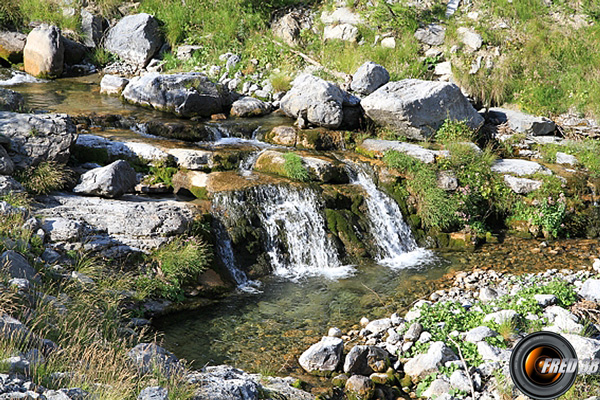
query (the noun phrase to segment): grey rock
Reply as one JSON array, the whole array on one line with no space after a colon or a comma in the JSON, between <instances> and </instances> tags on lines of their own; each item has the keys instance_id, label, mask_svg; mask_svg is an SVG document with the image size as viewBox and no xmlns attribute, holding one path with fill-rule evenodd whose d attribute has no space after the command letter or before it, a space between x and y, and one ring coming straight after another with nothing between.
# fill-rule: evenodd
<instances>
[{"instance_id":1,"label":"grey rock","mask_svg":"<svg viewBox=\"0 0 600 400\"><path fill-rule=\"evenodd\" d=\"M191 208L184 203L168 200L150 199L134 196L125 196L120 200L111 200L94 197L86 197L60 194L46 197L42 199L44 207L36 211L44 218L63 218L77 222L85 226L85 231L82 239L85 249L116 257L126 255L132 252L147 251L154 249L167 242L171 236L183 234L190 226L194 216Z\"/></svg>"},{"instance_id":2,"label":"grey rock","mask_svg":"<svg viewBox=\"0 0 600 400\"><path fill-rule=\"evenodd\" d=\"M479 296L479 300L483 302L488 302L497 299L499 296L499 294L495 289L487 287L483 287L480 289Z\"/></svg>"},{"instance_id":3,"label":"grey rock","mask_svg":"<svg viewBox=\"0 0 600 400\"><path fill-rule=\"evenodd\" d=\"M239 55L233 54L227 58L226 63L226 68L228 71L235 67L241 62L241 58ZM236 77L237 79L237 74Z\"/></svg>"},{"instance_id":4,"label":"grey rock","mask_svg":"<svg viewBox=\"0 0 600 400\"><path fill-rule=\"evenodd\" d=\"M83 228L80 223L60 217L58 218L49 218L44 220L43 227L44 232L48 235L48 239L52 242L73 242L79 240L83 232Z\"/></svg>"},{"instance_id":5,"label":"grey rock","mask_svg":"<svg viewBox=\"0 0 600 400\"><path fill-rule=\"evenodd\" d=\"M435 342L430 345L428 352L425 354L420 354L409 360L404 366L404 372L413 377L423 378L432 373L438 371L440 366L444 365L448 361L452 361L457 359L457 357L450 348L449 348L442 342Z\"/></svg>"},{"instance_id":6,"label":"grey rock","mask_svg":"<svg viewBox=\"0 0 600 400\"><path fill-rule=\"evenodd\" d=\"M10 89L0 88L0 111L12 111L17 112L23 110L25 104L23 96L19 93Z\"/></svg>"},{"instance_id":7,"label":"grey rock","mask_svg":"<svg viewBox=\"0 0 600 400\"><path fill-rule=\"evenodd\" d=\"M84 9L81 9L81 28L83 40L83 44L88 47L93 48L100 44L103 34L103 19L100 15L95 15Z\"/></svg>"},{"instance_id":8,"label":"grey rock","mask_svg":"<svg viewBox=\"0 0 600 400\"><path fill-rule=\"evenodd\" d=\"M243 97L233 103L231 108L230 115L237 117L247 117L262 116L267 114L271 112L271 105L261 100L255 98L249 97Z\"/></svg>"},{"instance_id":9,"label":"grey rock","mask_svg":"<svg viewBox=\"0 0 600 400\"><path fill-rule=\"evenodd\" d=\"M462 370L455 370L450 377L450 384L452 388L463 391L469 393L471 390L471 384L466 372Z\"/></svg>"},{"instance_id":10,"label":"grey rock","mask_svg":"<svg viewBox=\"0 0 600 400\"><path fill-rule=\"evenodd\" d=\"M261 387L250 375L242 371L226 365L206 367L203 372L195 373L188 375L188 381L198 387L194 398L198 400L258 400Z\"/></svg>"},{"instance_id":11,"label":"grey rock","mask_svg":"<svg viewBox=\"0 0 600 400\"><path fill-rule=\"evenodd\" d=\"M578 294L586 300L597 302L600 302L600 279L587 279L583 284Z\"/></svg>"},{"instance_id":12,"label":"grey rock","mask_svg":"<svg viewBox=\"0 0 600 400\"><path fill-rule=\"evenodd\" d=\"M378 124L388 126L410 138L421 140L431 137L443 123L447 119L463 121L472 129L476 130L480 128L484 121L464 96L458 86L450 83L437 81L426 81L414 79L406 79L401 81L390 82L377 90L362 100L361 105L365 111L366 115Z\"/></svg>"},{"instance_id":13,"label":"grey rock","mask_svg":"<svg viewBox=\"0 0 600 400\"><path fill-rule=\"evenodd\" d=\"M354 398L359 399L368 399L372 398L375 390L375 386L371 379L367 377L358 375L352 375L346 382L345 386L346 392L350 393Z\"/></svg>"},{"instance_id":14,"label":"grey rock","mask_svg":"<svg viewBox=\"0 0 600 400\"><path fill-rule=\"evenodd\" d=\"M335 371L338 367L342 359L343 347L343 343L342 339L333 337L323 337L320 342L314 344L309 348L300 356L298 361L302 368L308 372L323 371Z\"/></svg>"},{"instance_id":15,"label":"grey rock","mask_svg":"<svg viewBox=\"0 0 600 400\"><path fill-rule=\"evenodd\" d=\"M544 117L538 117L523 113L523 112L500 108L490 108L488 116L500 123L507 123L510 129L519 133L524 133L536 136L548 135L553 133L556 127L554 122Z\"/></svg>"},{"instance_id":16,"label":"grey rock","mask_svg":"<svg viewBox=\"0 0 600 400\"><path fill-rule=\"evenodd\" d=\"M0 31L0 57L3 58L12 64L17 64L23 62L23 52L27 39L27 35L19 32L5 31Z\"/></svg>"},{"instance_id":17,"label":"grey rock","mask_svg":"<svg viewBox=\"0 0 600 400\"><path fill-rule=\"evenodd\" d=\"M25 191L24 187L12 177L0 175L0 196L5 196L12 193L21 193Z\"/></svg>"},{"instance_id":18,"label":"grey rock","mask_svg":"<svg viewBox=\"0 0 600 400\"><path fill-rule=\"evenodd\" d=\"M363 19L358 13L354 12L348 7L338 7L332 12L327 11L323 11L320 18L324 25L344 24L358 25L363 23Z\"/></svg>"},{"instance_id":19,"label":"grey rock","mask_svg":"<svg viewBox=\"0 0 600 400\"><path fill-rule=\"evenodd\" d=\"M396 46L396 39L393 37L387 37L381 40L381 46L384 48L389 48L394 49Z\"/></svg>"},{"instance_id":20,"label":"grey rock","mask_svg":"<svg viewBox=\"0 0 600 400\"><path fill-rule=\"evenodd\" d=\"M392 327L391 319L389 318L383 318L385 319L380 319L371 321L366 325L365 329L375 335L378 335L388 331L386 330Z\"/></svg>"},{"instance_id":21,"label":"grey rock","mask_svg":"<svg viewBox=\"0 0 600 400\"><path fill-rule=\"evenodd\" d=\"M63 41L64 53L64 61L65 65L73 66L81 63L86 55L88 49L82 44L78 42L72 40L62 36L61 40Z\"/></svg>"},{"instance_id":22,"label":"grey rock","mask_svg":"<svg viewBox=\"0 0 600 400\"><path fill-rule=\"evenodd\" d=\"M304 117L312 124L329 128L337 128L342 124L343 118L343 111L344 93L340 88L333 84L317 77L305 74L296 78L292 83L292 89L288 91L281 101L280 108L287 115L292 118Z\"/></svg>"},{"instance_id":23,"label":"grey rock","mask_svg":"<svg viewBox=\"0 0 600 400\"><path fill-rule=\"evenodd\" d=\"M186 117L200 116L205 117L222 112L225 100L218 87L205 76L199 73L189 73L169 74L149 73L140 77L133 78L122 92L123 98L130 103L151 107L159 110L173 113L179 116Z\"/></svg>"},{"instance_id":24,"label":"grey rock","mask_svg":"<svg viewBox=\"0 0 600 400\"><path fill-rule=\"evenodd\" d=\"M140 343L130 350L127 354L132 363L141 374L146 374L157 370L163 373L167 376L182 370L182 367L178 360L174 355L163 348L153 343Z\"/></svg>"},{"instance_id":25,"label":"grey rock","mask_svg":"<svg viewBox=\"0 0 600 400\"><path fill-rule=\"evenodd\" d=\"M580 334L582 334L585 329L583 325L579 323L579 318L564 308L557 306L550 306L545 309L544 316L554 325L543 329L558 332Z\"/></svg>"},{"instance_id":26,"label":"grey rock","mask_svg":"<svg viewBox=\"0 0 600 400\"><path fill-rule=\"evenodd\" d=\"M182 45L177 48L176 56L177 58L178 59L183 61L190 60L194 54L198 51L202 50L203 46L191 45Z\"/></svg>"},{"instance_id":27,"label":"grey rock","mask_svg":"<svg viewBox=\"0 0 600 400\"><path fill-rule=\"evenodd\" d=\"M439 46L443 44L445 39L445 29L443 26L436 24L430 24L422 28L417 29L414 35L416 39L422 43L432 46Z\"/></svg>"},{"instance_id":28,"label":"grey rock","mask_svg":"<svg viewBox=\"0 0 600 400\"><path fill-rule=\"evenodd\" d=\"M110 94L120 95L129 82L129 80L125 78L115 75L107 74L103 76L103 77L100 83L100 93L105 94L112 95Z\"/></svg>"},{"instance_id":29,"label":"grey rock","mask_svg":"<svg viewBox=\"0 0 600 400\"><path fill-rule=\"evenodd\" d=\"M540 306L545 307L547 307L553 305L557 302L557 298L555 295L549 294L536 294L538 295L534 295L534 298Z\"/></svg>"},{"instance_id":30,"label":"grey rock","mask_svg":"<svg viewBox=\"0 0 600 400\"><path fill-rule=\"evenodd\" d=\"M437 185L442 189L448 191L454 191L458 188L459 184L458 185L458 180L455 173L451 169L446 171L439 171L437 178Z\"/></svg>"},{"instance_id":31,"label":"grey rock","mask_svg":"<svg viewBox=\"0 0 600 400\"><path fill-rule=\"evenodd\" d=\"M427 398L436 398L441 395L450 392L450 385L447 381L438 378L434 380L428 388L428 389L424 391L422 395Z\"/></svg>"},{"instance_id":32,"label":"grey rock","mask_svg":"<svg viewBox=\"0 0 600 400\"><path fill-rule=\"evenodd\" d=\"M51 249L47 248L46 248L42 254L41 257L43 261L50 265L55 263L60 259L61 255L57 252Z\"/></svg>"},{"instance_id":33,"label":"grey rock","mask_svg":"<svg viewBox=\"0 0 600 400\"><path fill-rule=\"evenodd\" d=\"M573 347L579 359L593 359L600 358L600 340L584 337L574 334L561 333L561 335L569 341Z\"/></svg>"},{"instance_id":34,"label":"grey rock","mask_svg":"<svg viewBox=\"0 0 600 400\"><path fill-rule=\"evenodd\" d=\"M456 30L462 43L465 44L470 51L476 51L480 49L483 43L482 37L477 33L471 29L464 27L460 27Z\"/></svg>"},{"instance_id":35,"label":"grey rock","mask_svg":"<svg viewBox=\"0 0 600 400\"><path fill-rule=\"evenodd\" d=\"M339 24L337 25L329 25L325 26L323 36L324 40L340 40L352 42L356 42L359 34L358 28L350 24Z\"/></svg>"},{"instance_id":36,"label":"grey rock","mask_svg":"<svg viewBox=\"0 0 600 400\"><path fill-rule=\"evenodd\" d=\"M137 399L140 400L168 400L168 390L164 388L155 386L156 387L147 387L140 392Z\"/></svg>"},{"instance_id":37,"label":"grey rock","mask_svg":"<svg viewBox=\"0 0 600 400\"><path fill-rule=\"evenodd\" d=\"M10 357L1 361L7 366L9 372L13 373L24 374L28 374L30 366L30 362L24 358L18 356Z\"/></svg>"},{"instance_id":38,"label":"grey rock","mask_svg":"<svg viewBox=\"0 0 600 400\"><path fill-rule=\"evenodd\" d=\"M108 166L91 170L82 175L79 184L73 190L73 192L82 194L112 198L120 197L124 194L132 191L137 183L137 175L134 169L130 166L128 162L122 160L118 160Z\"/></svg>"},{"instance_id":39,"label":"grey rock","mask_svg":"<svg viewBox=\"0 0 600 400\"><path fill-rule=\"evenodd\" d=\"M527 194L539 189L542 186L543 182L536 180L524 178L520 178L509 175L504 175L504 180L508 187L516 193L519 194Z\"/></svg>"},{"instance_id":40,"label":"grey rock","mask_svg":"<svg viewBox=\"0 0 600 400\"><path fill-rule=\"evenodd\" d=\"M266 139L272 143L284 146L295 146L297 139L297 133L295 127L285 126L276 126L271 132Z\"/></svg>"},{"instance_id":41,"label":"grey rock","mask_svg":"<svg viewBox=\"0 0 600 400\"><path fill-rule=\"evenodd\" d=\"M343 368L345 373L364 375L369 375L375 372L384 372L389 364L389 355L386 350L376 346L356 345L350 351L346 357Z\"/></svg>"},{"instance_id":42,"label":"grey rock","mask_svg":"<svg viewBox=\"0 0 600 400\"><path fill-rule=\"evenodd\" d=\"M0 333L4 338L9 337L15 339L26 337L29 333L29 331L25 325L18 320L6 314L0 314Z\"/></svg>"},{"instance_id":43,"label":"grey rock","mask_svg":"<svg viewBox=\"0 0 600 400\"><path fill-rule=\"evenodd\" d=\"M549 169L535 162L519 159L502 159L495 161L491 168L493 172L508 174L513 174L519 176L533 175L534 174L539 173L547 175L551 175L552 173Z\"/></svg>"},{"instance_id":44,"label":"grey rock","mask_svg":"<svg viewBox=\"0 0 600 400\"><path fill-rule=\"evenodd\" d=\"M4 147L0 145L0 175L11 175L14 171L15 167L13 162Z\"/></svg>"},{"instance_id":45,"label":"grey rock","mask_svg":"<svg viewBox=\"0 0 600 400\"><path fill-rule=\"evenodd\" d=\"M499 334L487 326L480 326L470 330L470 331L466 333L464 340L468 342L475 343L482 341L486 338L491 337L497 336Z\"/></svg>"},{"instance_id":46,"label":"grey rock","mask_svg":"<svg viewBox=\"0 0 600 400\"><path fill-rule=\"evenodd\" d=\"M283 40L288 45L293 47L299 45L299 41L300 35L302 29L301 22L297 13L291 12L286 14L282 17L274 20L272 24L271 23L271 28L275 36Z\"/></svg>"},{"instance_id":47,"label":"grey rock","mask_svg":"<svg viewBox=\"0 0 600 400\"><path fill-rule=\"evenodd\" d=\"M76 139L76 127L69 116L62 114L26 114L7 112L0 112L0 136L10 139L9 152L14 163L18 166L23 168L32 165L37 165L43 161L53 161L64 163L69 159L70 154L69 149Z\"/></svg>"},{"instance_id":48,"label":"grey rock","mask_svg":"<svg viewBox=\"0 0 600 400\"><path fill-rule=\"evenodd\" d=\"M484 341L477 342L477 348L478 352L484 361L508 361L510 357L510 351L493 346Z\"/></svg>"},{"instance_id":49,"label":"grey rock","mask_svg":"<svg viewBox=\"0 0 600 400\"><path fill-rule=\"evenodd\" d=\"M42 24L31 31L28 36L26 44L23 51L24 65L25 72L36 77L53 78L61 76L64 65L64 45L61 39L61 33L59 27Z\"/></svg>"},{"instance_id":50,"label":"grey rock","mask_svg":"<svg viewBox=\"0 0 600 400\"><path fill-rule=\"evenodd\" d=\"M106 150L110 156L121 158L127 158L134 159L138 158L148 161L155 161L164 162L169 159L169 154L155 146L149 143L137 142L127 142L115 141L99 136L88 134L82 134L77 137L76 145L81 147Z\"/></svg>"},{"instance_id":51,"label":"grey rock","mask_svg":"<svg viewBox=\"0 0 600 400\"><path fill-rule=\"evenodd\" d=\"M315 396L309 393L291 386L297 379L290 377L283 378L275 377L262 377L260 382L265 390L273 394L271 396L288 400L315 400Z\"/></svg>"},{"instance_id":52,"label":"grey rock","mask_svg":"<svg viewBox=\"0 0 600 400\"><path fill-rule=\"evenodd\" d=\"M381 65L369 61L360 66L355 73L350 86L352 91L365 95L369 95L380 87L388 83L390 79L389 72Z\"/></svg>"},{"instance_id":53,"label":"grey rock","mask_svg":"<svg viewBox=\"0 0 600 400\"><path fill-rule=\"evenodd\" d=\"M33 281L39 281L39 277L38 273L23 256L16 252L9 249L0 255L0 269L4 271L12 278L21 278Z\"/></svg>"},{"instance_id":54,"label":"grey rock","mask_svg":"<svg viewBox=\"0 0 600 400\"><path fill-rule=\"evenodd\" d=\"M335 327L329 328L327 336L332 337L342 338L342 332L339 328Z\"/></svg>"},{"instance_id":55,"label":"grey rock","mask_svg":"<svg viewBox=\"0 0 600 400\"><path fill-rule=\"evenodd\" d=\"M44 392L44 396L45 396L47 400L71 400L69 396L67 394L60 390L48 390Z\"/></svg>"},{"instance_id":56,"label":"grey rock","mask_svg":"<svg viewBox=\"0 0 600 400\"><path fill-rule=\"evenodd\" d=\"M442 152L428 149L416 144L396 141L392 141L376 139L367 139L358 147L361 149L376 156L383 156L384 153L390 150L394 150L408 155L426 163L434 163L437 157L443 154Z\"/></svg>"},{"instance_id":57,"label":"grey rock","mask_svg":"<svg viewBox=\"0 0 600 400\"><path fill-rule=\"evenodd\" d=\"M139 68L143 68L162 46L163 42L157 20L149 14L141 13L140 14L130 15L123 18L113 27L108 32L105 41L105 48L118 56L123 60Z\"/></svg>"},{"instance_id":58,"label":"grey rock","mask_svg":"<svg viewBox=\"0 0 600 400\"><path fill-rule=\"evenodd\" d=\"M414 342L418 340L421 335L423 331L423 326L419 323L417 322L412 324L407 331L404 336L404 340L408 342Z\"/></svg>"},{"instance_id":59,"label":"grey rock","mask_svg":"<svg viewBox=\"0 0 600 400\"><path fill-rule=\"evenodd\" d=\"M579 163L578 159L575 156L571 155L561 152L557 152L556 155L556 163L559 164L575 166Z\"/></svg>"},{"instance_id":60,"label":"grey rock","mask_svg":"<svg viewBox=\"0 0 600 400\"><path fill-rule=\"evenodd\" d=\"M169 149L167 153L174 158L180 168L184 168L190 170L202 170L213 166L213 152L203 150L181 149Z\"/></svg>"}]
</instances>

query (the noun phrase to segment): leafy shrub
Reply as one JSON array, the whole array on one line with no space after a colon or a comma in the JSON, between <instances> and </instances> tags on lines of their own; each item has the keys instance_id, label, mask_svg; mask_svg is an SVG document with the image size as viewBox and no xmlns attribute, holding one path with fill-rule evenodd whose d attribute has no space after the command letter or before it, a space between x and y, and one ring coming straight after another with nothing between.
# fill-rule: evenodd
<instances>
[{"instance_id":1,"label":"leafy shrub","mask_svg":"<svg viewBox=\"0 0 600 400\"><path fill-rule=\"evenodd\" d=\"M302 163L302 158L295 153L291 152L283 155L285 162L283 168L286 176L297 181L306 182L310 180L310 177L307 169Z\"/></svg>"},{"instance_id":2,"label":"leafy shrub","mask_svg":"<svg viewBox=\"0 0 600 400\"><path fill-rule=\"evenodd\" d=\"M465 121L458 121L447 119L437 131L435 134L436 141L443 143L469 142L476 140L476 133L469 127Z\"/></svg>"},{"instance_id":3,"label":"leafy shrub","mask_svg":"<svg viewBox=\"0 0 600 400\"><path fill-rule=\"evenodd\" d=\"M44 195L54 191L63 189L72 178L72 174L64 165L51 161L41 162L37 167L30 167L17 173L15 177L26 189L30 193L34 195Z\"/></svg>"},{"instance_id":4,"label":"leafy shrub","mask_svg":"<svg viewBox=\"0 0 600 400\"><path fill-rule=\"evenodd\" d=\"M563 230L564 226L564 222L566 215L566 207L564 196L556 200L552 199L544 199L540 204L539 202L528 204L523 201L516 203L513 215L508 219L519 221L526 221L533 227L538 229L554 238L558 237Z\"/></svg>"},{"instance_id":5,"label":"leafy shrub","mask_svg":"<svg viewBox=\"0 0 600 400\"><path fill-rule=\"evenodd\" d=\"M145 179L145 183L151 185L155 184L162 183L170 187L174 186L173 185L172 178L179 170L175 167L171 167L164 165L159 165L155 166L149 166L149 176Z\"/></svg>"},{"instance_id":6,"label":"leafy shrub","mask_svg":"<svg viewBox=\"0 0 600 400\"><path fill-rule=\"evenodd\" d=\"M156 274L153 276L143 276L138 278L137 283L138 290L139 290L150 296L154 295L174 300L183 300L183 287L205 271L212 257L211 251L208 245L201 239L194 237L190 237L186 239L177 238L157 250L152 256L156 269Z\"/></svg>"}]
</instances>

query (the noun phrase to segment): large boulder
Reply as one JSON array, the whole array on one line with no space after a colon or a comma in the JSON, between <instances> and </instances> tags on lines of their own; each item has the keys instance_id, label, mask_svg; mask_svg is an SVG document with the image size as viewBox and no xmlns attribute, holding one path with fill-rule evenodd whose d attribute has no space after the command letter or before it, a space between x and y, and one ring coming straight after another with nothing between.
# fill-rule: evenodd
<instances>
[{"instance_id":1,"label":"large boulder","mask_svg":"<svg viewBox=\"0 0 600 400\"><path fill-rule=\"evenodd\" d=\"M76 139L76 127L70 117L64 114L27 114L7 112L0 112L0 135L9 139L9 153L17 166L24 167L31 165L36 165L44 161L54 161L64 163L69 159L70 154L69 149Z\"/></svg>"},{"instance_id":2,"label":"large boulder","mask_svg":"<svg viewBox=\"0 0 600 400\"><path fill-rule=\"evenodd\" d=\"M298 360L303 369L310 373L317 372L332 372L336 370L341 362L343 350L343 342L341 338L329 337L327 336L322 338L320 342L314 344L301 355Z\"/></svg>"},{"instance_id":3,"label":"large boulder","mask_svg":"<svg viewBox=\"0 0 600 400\"><path fill-rule=\"evenodd\" d=\"M24 100L23 96L19 93L9 89L0 88L0 111L21 111L24 107Z\"/></svg>"},{"instance_id":4,"label":"large boulder","mask_svg":"<svg viewBox=\"0 0 600 400\"><path fill-rule=\"evenodd\" d=\"M589 301L600 302L600 280L596 279L587 279L584 283L579 292L580 296Z\"/></svg>"},{"instance_id":5,"label":"large boulder","mask_svg":"<svg viewBox=\"0 0 600 400\"><path fill-rule=\"evenodd\" d=\"M359 150L369 155L377 157L381 157L388 151L393 150L408 155L425 163L435 163L436 158L445 154L441 151L427 149L419 145L411 143L396 141L391 141L379 139L366 139L358 147Z\"/></svg>"},{"instance_id":6,"label":"large boulder","mask_svg":"<svg viewBox=\"0 0 600 400\"><path fill-rule=\"evenodd\" d=\"M554 122L544 117L538 117L518 111L501 108L490 108L488 115L489 119L498 124L506 123L510 129L516 132L528 134L535 136L549 135L553 133L556 127Z\"/></svg>"},{"instance_id":7,"label":"large boulder","mask_svg":"<svg viewBox=\"0 0 600 400\"><path fill-rule=\"evenodd\" d=\"M302 117L312 124L334 129L340 127L343 121L343 114L344 92L338 87L332 83L312 75L304 74L296 78L292 83L292 89L288 91L281 101L280 108L287 115L293 118L297 118Z\"/></svg>"},{"instance_id":8,"label":"large boulder","mask_svg":"<svg viewBox=\"0 0 600 400\"><path fill-rule=\"evenodd\" d=\"M220 365L218 366L210 366L203 369L203 372L198 372L188 375L188 382L198 387L196 392L194 398L198 400L257 400L260 398L261 386L253 377L245 372L226 365Z\"/></svg>"},{"instance_id":9,"label":"large boulder","mask_svg":"<svg viewBox=\"0 0 600 400\"><path fill-rule=\"evenodd\" d=\"M470 128L476 130L482 126L484 119L480 116L455 84L436 81L426 81L414 79L406 79L401 81L391 82L380 88L362 100L361 105L368 117L379 124L388 126L408 137L419 140L424 140L434 135L437 130L446 119L461 121L465 121Z\"/></svg>"},{"instance_id":10,"label":"large boulder","mask_svg":"<svg viewBox=\"0 0 600 400\"><path fill-rule=\"evenodd\" d=\"M113 27L108 32L105 41L105 48L109 51L115 54L128 63L140 68L143 68L162 46L163 42L158 22L155 18L148 14L144 13L130 15L123 18Z\"/></svg>"},{"instance_id":11,"label":"large boulder","mask_svg":"<svg viewBox=\"0 0 600 400\"><path fill-rule=\"evenodd\" d=\"M520 176L532 175L538 173L546 175L551 175L552 173L549 169L536 162L519 159L501 159L495 161L491 168L492 172L507 174L512 174Z\"/></svg>"},{"instance_id":12,"label":"large boulder","mask_svg":"<svg viewBox=\"0 0 600 400\"><path fill-rule=\"evenodd\" d=\"M352 91L356 92L362 95L368 95L389 82L390 78L389 72L381 65L368 61L359 67L353 76L351 87Z\"/></svg>"},{"instance_id":13,"label":"large boulder","mask_svg":"<svg viewBox=\"0 0 600 400\"><path fill-rule=\"evenodd\" d=\"M81 14L81 27L83 39L83 44L89 48L93 48L100 44L102 38L103 32L103 25L104 21L102 17L98 15L95 15L84 9L82 9Z\"/></svg>"},{"instance_id":14,"label":"large boulder","mask_svg":"<svg viewBox=\"0 0 600 400\"><path fill-rule=\"evenodd\" d=\"M0 254L0 271L4 272L11 278L21 278L23 279L39 281L39 277L38 273L20 253L10 250Z\"/></svg>"},{"instance_id":15,"label":"large boulder","mask_svg":"<svg viewBox=\"0 0 600 400\"><path fill-rule=\"evenodd\" d=\"M97 151L106 151L109 157L132 159L140 159L148 161L166 162L169 158L169 154L152 144L140 142L123 142L115 140L111 140L100 136L88 134L83 134L78 136L75 144L85 156L86 149L93 149Z\"/></svg>"},{"instance_id":16,"label":"large boulder","mask_svg":"<svg viewBox=\"0 0 600 400\"><path fill-rule=\"evenodd\" d=\"M23 62L23 52L27 39L27 35L19 32L6 31L2 31L0 34L0 58L5 60L12 64L17 64Z\"/></svg>"},{"instance_id":17,"label":"large boulder","mask_svg":"<svg viewBox=\"0 0 600 400\"><path fill-rule=\"evenodd\" d=\"M384 372L389 365L389 354L383 348L375 346L356 345L349 352L344 362L344 372L350 374L366 375L367 376L375 372Z\"/></svg>"},{"instance_id":18,"label":"large boulder","mask_svg":"<svg viewBox=\"0 0 600 400\"><path fill-rule=\"evenodd\" d=\"M130 350L127 354L132 363L141 374L146 374L157 371L168 376L179 371L182 371L183 369L179 361L174 355L163 348L153 343L140 343Z\"/></svg>"},{"instance_id":19,"label":"large boulder","mask_svg":"<svg viewBox=\"0 0 600 400\"><path fill-rule=\"evenodd\" d=\"M119 160L107 166L91 170L82 175L79 184L73 190L73 192L89 195L113 198L121 197L125 193L132 191L137 183L137 178L135 170L130 166L127 161Z\"/></svg>"},{"instance_id":20,"label":"large boulder","mask_svg":"<svg viewBox=\"0 0 600 400\"><path fill-rule=\"evenodd\" d=\"M3 146L0 145L0 175L11 175L14 171L14 164L12 160Z\"/></svg>"},{"instance_id":21,"label":"large boulder","mask_svg":"<svg viewBox=\"0 0 600 400\"><path fill-rule=\"evenodd\" d=\"M199 73L162 74L156 73L150 73L140 77L133 78L125 88L122 94L124 99L130 103L152 107L159 110L173 113L179 116L186 117L202 116L207 117L222 112L225 100L218 87L205 76Z\"/></svg>"},{"instance_id":22,"label":"large boulder","mask_svg":"<svg viewBox=\"0 0 600 400\"><path fill-rule=\"evenodd\" d=\"M185 233L191 225L194 218L193 209L185 203L169 200L150 199L128 195L118 200L60 194L43 198L43 207L35 212L43 218L52 219L63 218L67 220L74 221L82 225L80 242L84 243L85 249L94 251L109 257L118 257L141 251L147 252L157 248L169 241L171 237Z\"/></svg>"},{"instance_id":23,"label":"large boulder","mask_svg":"<svg viewBox=\"0 0 600 400\"><path fill-rule=\"evenodd\" d=\"M44 24L34 29L29 33L24 50L24 66L25 72L36 77L47 78L55 78L60 76L63 72L64 60L64 46L59 27Z\"/></svg>"},{"instance_id":24,"label":"large boulder","mask_svg":"<svg viewBox=\"0 0 600 400\"><path fill-rule=\"evenodd\" d=\"M80 43L65 37L62 37L63 44L64 50L64 63L67 65L75 65L81 63L85 57L87 53L88 49L84 45Z\"/></svg>"},{"instance_id":25,"label":"large boulder","mask_svg":"<svg viewBox=\"0 0 600 400\"><path fill-rule=\"evenodd\" d=\"M332 158L324 156L311 156L301 155L300 157L302 164L307 170L311 179L325 183L349 183L349 177L344 164ZM282 176L288 176L285 169L286 161L283 153L275 150L267 150L262 152L256 161L254 168L256 171L275 174Z\"/></svg>"},{"instance_id":26,"label":"large boulder","mask_svg":"<svg viewBox=\"0 0 600 400\"><path fill-rule=\"evenodd\" d=\"M270 104L258 99L250 97L243 97L233 103L231 108L230 115L237 117L247 117L260 116L265 115L271 112L271 106Z\"/></svg>"},{"instance_id":27,"label":"large boulder","mask_svg":"<svg viewBox=\"0 0 600 400\"><path fill-rule=\"evenodd\" d=\"M578 359L595 359L600 358L600 341L595 339L579 336L581 335L573 334L562 333L561 335L568 340L573 347L576 353Z\"/></svg>"}]
</instances>

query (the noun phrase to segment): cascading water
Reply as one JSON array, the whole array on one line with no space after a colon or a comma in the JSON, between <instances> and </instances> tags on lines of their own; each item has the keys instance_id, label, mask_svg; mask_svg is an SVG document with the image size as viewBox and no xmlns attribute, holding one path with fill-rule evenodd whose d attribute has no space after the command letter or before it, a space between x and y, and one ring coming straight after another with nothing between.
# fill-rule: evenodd
<instances>
[{"instance_id":1,"label":"cascading water","mask_svg":"<svg viewBox=\"0 0 600 400\"><path fill-rule=\"evenodd\" d=\"M349 275L354 269L350 266L342 266L338 258L338 254L325 229L325 220L322 215L322 205L315 191L305 187L300 188L284 185L260 185L241 192L225 192L214 195L219 208L227 210L227 218L232 221L251 218L251 214L257 217L264 232L263 248L272 266L273 274L293 280L306 276L322 275L332 278L339 278ZM248 204L253 204L253 210L249 213Z\"/></svg>"},{"instance_id":2,"label":"cascading water","mask_svg":"<svg viewBox=\"0 0 600 400\"><path fill-rule=\"evenodd\" d=\"M405 221L397 203L387 195L377 188L375 183L363 166L352 163L346 163L353 183L363 188L367 195L365 199L370 224L369 229L371 234L374 239L379 250L377 260L380 264L395 268L400 268L412 265L431 255L429 251L418 247L409 226Z\"/></svg>"}]
</instances>

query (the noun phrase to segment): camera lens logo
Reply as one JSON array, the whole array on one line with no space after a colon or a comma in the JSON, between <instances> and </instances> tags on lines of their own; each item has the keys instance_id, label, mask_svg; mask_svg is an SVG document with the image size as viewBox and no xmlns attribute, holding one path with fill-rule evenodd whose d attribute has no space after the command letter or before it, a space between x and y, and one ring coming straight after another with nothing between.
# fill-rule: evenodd
<instances>
[{"instance_id":1,"label":"camera lens logo","mask_svg":"<svg viewBox=\"0 0 600 400\"><path fill-rule=\"evenodd\" d=\"M510 372L512 380L520 391L527 396L535 400L550 400L561 396L571 388L576 378L578 370L578 360L574 349L566 339L554 333L548 332L538 332L527 336L518 343L513 351L510 361Z\"/></svg>"}]
</instances>

